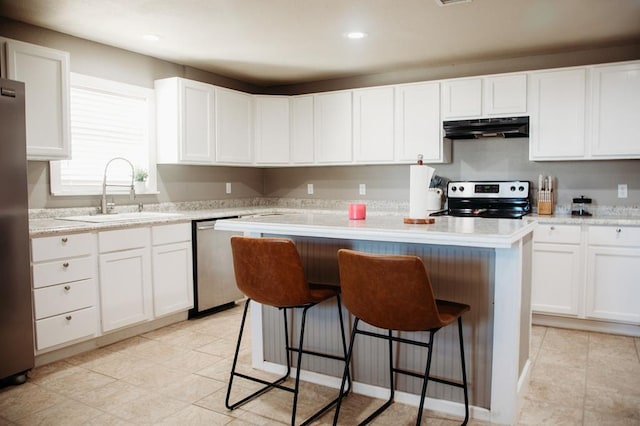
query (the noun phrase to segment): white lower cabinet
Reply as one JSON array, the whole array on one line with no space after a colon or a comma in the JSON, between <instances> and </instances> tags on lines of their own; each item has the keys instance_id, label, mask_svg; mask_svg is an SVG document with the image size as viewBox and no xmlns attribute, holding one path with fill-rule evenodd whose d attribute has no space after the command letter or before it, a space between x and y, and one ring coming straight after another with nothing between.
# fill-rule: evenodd
<instances>
[{"instance_id":1,"label":"white lower cabinet","mask_svg":"<svg viewBox=\"0 0 640 426\"><path fill-rule=\"evenodd\" d=\"M629 323L640 324L640 228L629 227L592 226L589 230L589 243L587 253L586 316L590 318L619 321Z\"/></svg>"},{"instance_id":2,"label":"white lower cabinet","mask_svg":"<svg viewBox=\"0 0 640 426\"><path fill-rule=\"evenodd\" d=\"M100 291L102 331L107 332L152 319L152 295L150 237L150 227L128 229L102 232L98 233L100 280Z\"/></svg>"},{"instance_id":3,"label":"white lower cabinet","mask_svg":"<svg viewBox=\"0 0 640 426\"><path fill-rule=\"evenodd\" d=\"M627 324L640 324L640 253L640 227L627 227L583 225L540 224L534 232L534 240L532 278L532 311L536 313Z\"/></svg>"},{"instance_id":4,"label":"white lower cabinet","mask_svg":"<svg viewBox=\"0 0 640 426\"><path fill-rule=\"evenodd\" d=\"M191 228L189 223L157 226L152 227L152 245L153 294L154 316L158 317L193 308L193 286Z\"/></svg>"},{"instance_id":5,"label":"white lower cabinet","mask_svg":"<svg viewBox=\"0 0 640 426\"><path fill-rule=\"evenodd\" d=\"M534 234L532 293L532 311L537 312L578 316L580 304L582 274L581 269L582 262L581 237L581 227L577 225L539 225Z\"/></svg>"},{"instance_id":6,"label":"white lower cabinet","mask_svg":"<svg viewBox=\"0 0 640 426\"><path fill-rule=\"evenodd\" d=\"M42 353L63 348L108 333L172 314L184 312L193 307L193 274L191 232L191 222L164 225L144 226L94 233L85 233L36 238L31 239L31 264L37 353Z\"/></svg>"},{"instance_id":7,"label":"white lower cabinet","mask_svg":"<svg viewBox=\"0 0 640 426\"><path fill-rule=\"evenodd\" d=\"M37 238L32 239L31 244L33 296L36 339L36 351L41 352L48 351L94 337L99 333L99 325L97 303L97 292L95 242L95 234L86 233Z\"/></svg>"}]
</instances>

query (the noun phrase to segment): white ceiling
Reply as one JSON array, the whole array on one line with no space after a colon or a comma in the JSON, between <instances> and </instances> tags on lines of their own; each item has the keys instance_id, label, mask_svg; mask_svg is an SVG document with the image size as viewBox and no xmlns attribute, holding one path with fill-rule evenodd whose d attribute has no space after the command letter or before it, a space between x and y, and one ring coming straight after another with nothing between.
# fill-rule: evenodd
<instances>
[{"instance_id":1,"label":"white ceiling","mask_svg":"<svg viewBox=\"0 0 640 426\"><path fill-rule=\"evenodd\" d=\"M640 43L640 0L480 0L442 7L433 0L0 0L0 15L60 32L186 65L262 86L298 83L389 71L531 55L588 48ZM352 30L365 31L369 36L361 40L347 40L342 34ZM155 34L162 38L155 43L142 40L142 34Z\"/></svg>"}]
</instances>

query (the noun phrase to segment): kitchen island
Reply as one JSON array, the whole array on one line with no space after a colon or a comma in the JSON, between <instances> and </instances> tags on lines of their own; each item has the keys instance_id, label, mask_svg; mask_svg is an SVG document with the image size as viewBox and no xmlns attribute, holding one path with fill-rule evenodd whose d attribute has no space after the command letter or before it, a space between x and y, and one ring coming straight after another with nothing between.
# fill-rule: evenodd
<instances>
[{"instance_id":1,"label":"kitchen island","mask_svg":"<svg viewBox=\"0 0 640 426\"><path fill-rule=\"evenodd\" d=\"M306 214L302 213L224 220L216 222L216 229L242 232L252 236L279 236L293 238L300 252L308 279L313 282L339 285L337 250L343 248L386 254L412 254L422 258L430 274L436 297L470 304L472 310L463 317L472 417L501 424L514 424L526 389L530 367L529 346L531 321L530 304L531 234L537 223L520 220L439 217L433 225L406 225L401 216L369 216L366 220L352 221L344 214ZM255 305L252 311L252 364L256 368L279 373L285 361L280 329L281 317L275 309ZM383 342L363 342L354 351L354 392L385 398L387 385L383 366L386 350ZM332 305L322 305L310 311L308 344L313 348L338 352L337 325ZM460 378L456 331L446 328L440 331L432 368L432 374ZM462 392L433 382L428 391L427 408L459 415L463 413ZM342 369L339 363L309 361L303 367L302 379L330 386L338 386ZM396 401L418 405L419 381L410 377L398 377ZM419 349L403 347L398 352L398 362L410 369L422 370L425 355Z\"/></svg>"}]
</instances>

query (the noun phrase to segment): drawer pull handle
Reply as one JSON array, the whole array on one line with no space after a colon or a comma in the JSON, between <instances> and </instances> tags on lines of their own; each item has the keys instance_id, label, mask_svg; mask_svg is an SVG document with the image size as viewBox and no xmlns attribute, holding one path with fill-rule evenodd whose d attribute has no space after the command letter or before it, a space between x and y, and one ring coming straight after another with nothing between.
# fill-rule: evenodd
<instances>
[{"instance_id":1,"label":"drawer pull handle","mask_svg":"<svg viewBox=\"0 0 640 426\"><path fill-rule=\"evenodd\" d=\"M61 241L63 242L61 243L66 243L68 242L68 238L66 237L62 237Z\"/></svg>"},{"instance_id":2,"label":"drawer pull handle","mask_svg":"<svg viewBox=\"0 0 640 426\"><path fill-rule=\"evenodd\" d=\"M68 268L69 266L69 262L65 262L61 265L65 268Z\"/></svg>"},{"instance_id":3,"label":"drawer pull handle","mask_svg":"<svg viewBox=\"0 0 640 426\"><path fill-rule=\"evenodd\" d=\"M72 320L72 316L70 315L69 315L64 318L68 321Z\"/></svg>"},{"instance_id":4,"label":"drawer pull handle","mask_svg":"<svg viewBox=\"0 0 640 426\"><path fill-rule=\"evenodd\" d=\"M616 231L616 233L621 233L622 229L621 228L617 228Z\"/></svg>"},{"instance_id":5,"label":"drawer pull handle","mask_svg":"<svg viewBox=\"0 0 640 426\"><path fill-rule=\"evenodd\" d=\"M68 285L64 286L64 290L68 292L69 290L70 292L70 287L71 286Z\"/></svg>"}]
</instances>

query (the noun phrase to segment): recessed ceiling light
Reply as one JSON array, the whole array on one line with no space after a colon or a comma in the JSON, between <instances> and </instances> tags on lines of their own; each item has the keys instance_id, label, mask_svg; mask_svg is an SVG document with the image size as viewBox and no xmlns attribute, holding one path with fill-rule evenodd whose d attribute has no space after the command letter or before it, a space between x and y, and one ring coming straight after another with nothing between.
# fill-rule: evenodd
<instances>
[{"instance_id":1,"label":"recessed ceiling light","mask_svg":"<svg viewBox=\"0 0 640 426\"><path fill-rule=\"evenodd\" d=\"M159 41L160 39L161 38L157 35L153 34L146 34L142 36L144 40L149 41Z\"/></svg>"},{"instance_id":2,"label":"recessed ceiling light","mask_svg":"<svg viewBox=\"0 0 640 426\"><path fill-rule=\"evenodd\" d=\"M364 32L357 31L353 31L351 32L345 33L345 37L349 38L350 39L363 39L363 38L367 37L368 34Z\"/></svg>"},{"instance_id":3,"label":"recessed ceiling light","mask_svg":"<svg viewBox=\"0 0 640 426\"><path fill-rule=\"evenodd\" d=\"M473 0L435 0L436 3L440 6L446 6L450 5L466 3L469 3Z\"/></svg>"}]
</instances>

